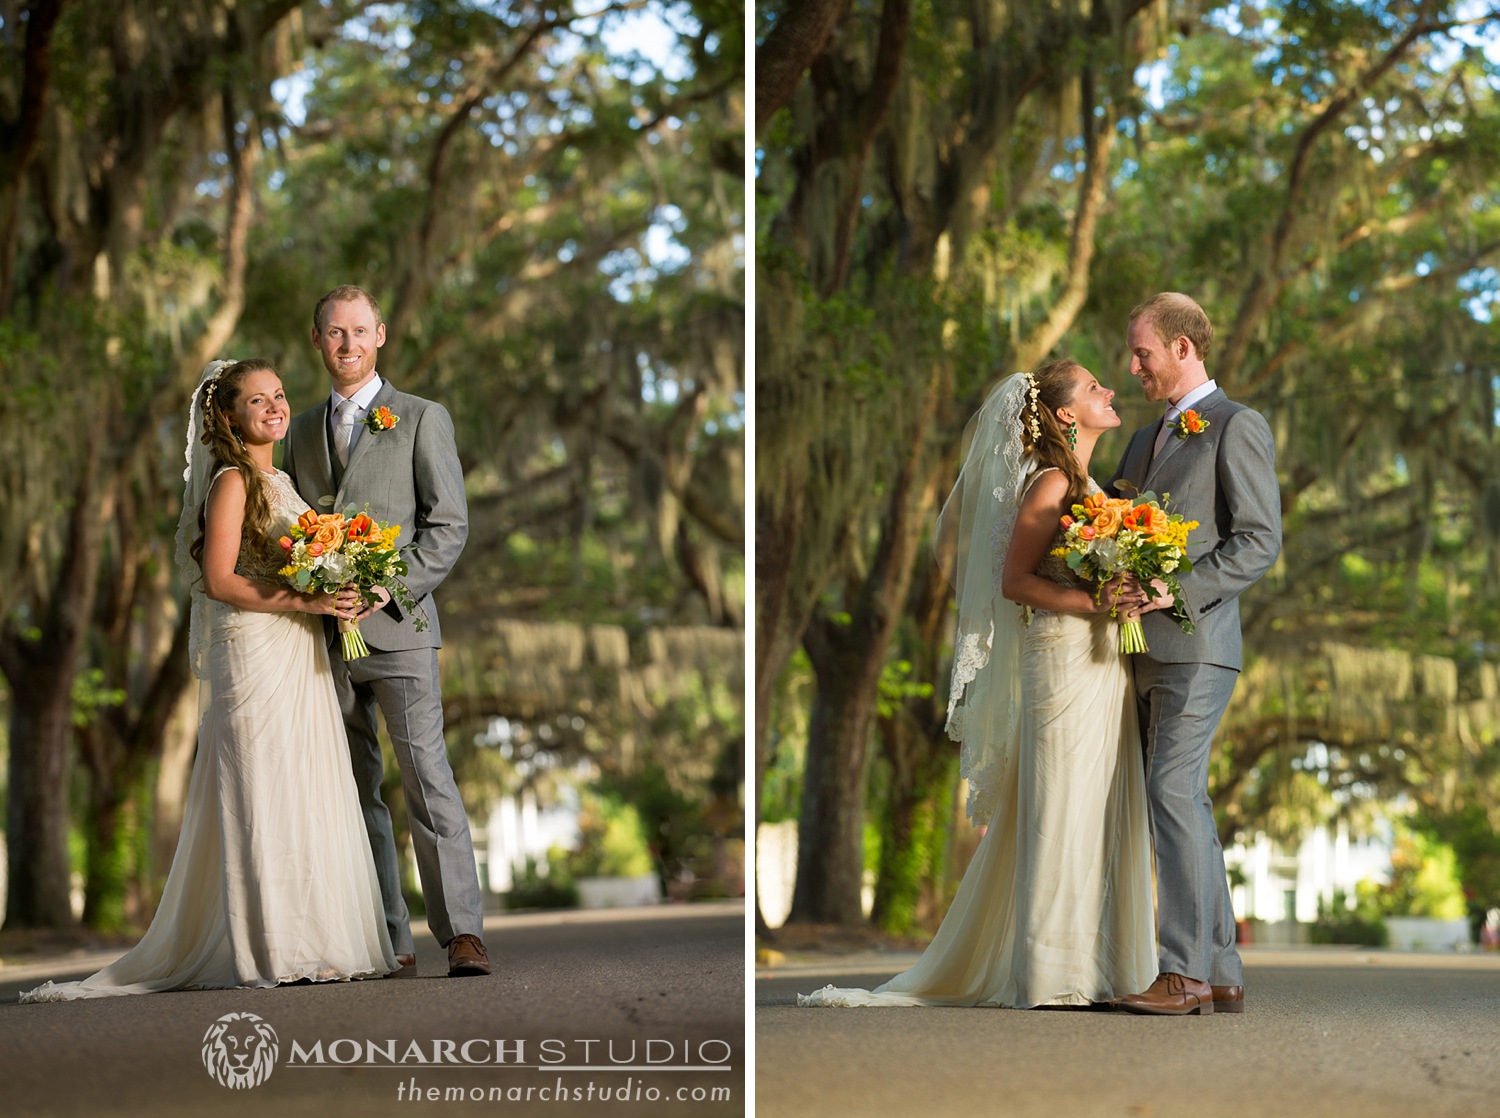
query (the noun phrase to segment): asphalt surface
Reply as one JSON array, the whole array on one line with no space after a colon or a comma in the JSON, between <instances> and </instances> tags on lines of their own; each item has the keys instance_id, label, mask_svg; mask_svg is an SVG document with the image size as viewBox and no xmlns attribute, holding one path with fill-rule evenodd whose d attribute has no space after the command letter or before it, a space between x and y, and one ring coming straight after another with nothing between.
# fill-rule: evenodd
<instances>
[{"instance_id":1,"label":"asphalt surface","mask_svg":"<svg viewBox=\"0 0 1500 1118\"><path fill-rule=\"evenodd\" d=\"M1183 1018L1142 1017L1119 1011L890 1008L798 1009L794 995L829 984L869 988L913 963L915 954L864 954L841 959L792 957L786 965L758 969L756 985L755 1111L759 1118L984 1115L999 1118L1158 1118L1235 1116L1239 1118L1452 1118L1500 1115L1500 957L1353 950L1248 948L1245 952L1247 1012Z\"/></svg>"},{"instance_id":2,"label":"asphalt surface","mask_svg":"<svg viewBox=\"0 0 1500 1118\"><path fill-rule=\"evenodd\" d=\"M89 1115L269 1115L318 1118L482 1114L728 1115L745 1113L744 904L739 902L615 911L507 916L487 920L486 936L493 976L447 979L445 953L428 935L417 939L420 977L254 990L188 991L36 1005L18 1005L18 993L45 980L82 977L113 959L114 954L0 970L0 1116ZM275 1031L278 1057L264 1083L236 1090L217 1083L201 1059L205 1035L222 1015L252 1013Z\"/></svg>"}]
</instances>

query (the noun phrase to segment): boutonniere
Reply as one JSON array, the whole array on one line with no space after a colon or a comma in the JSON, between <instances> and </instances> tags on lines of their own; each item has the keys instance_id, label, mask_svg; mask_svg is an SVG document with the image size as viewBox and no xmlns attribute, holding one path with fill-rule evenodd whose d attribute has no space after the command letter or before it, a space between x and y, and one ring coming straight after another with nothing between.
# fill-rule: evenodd
<instances>
[{"instance_id":1,"label":"boutonniere","mask_svg":"<svg viewBox=\"0 0 1500 1118\"><path fill-rule=\"evenodd\" d=\"M1202 417L1197 411L1190 409L1183 412L1173 424L1177 438L1182 439L1201 434L1209 428L1210 422Z\"/></svg>"},{"instance_id":2,"label":"boutonniere","mask_svg":"<svg viewBox=\"0 0 1500 1118\"><path fill-rule=\"evenodd\" d=\"M399 416L386 407L382 406L370 412L363 421L365 426L371 431L377 433L391 429L399 422Z\"/></svg>"}]
</instances>

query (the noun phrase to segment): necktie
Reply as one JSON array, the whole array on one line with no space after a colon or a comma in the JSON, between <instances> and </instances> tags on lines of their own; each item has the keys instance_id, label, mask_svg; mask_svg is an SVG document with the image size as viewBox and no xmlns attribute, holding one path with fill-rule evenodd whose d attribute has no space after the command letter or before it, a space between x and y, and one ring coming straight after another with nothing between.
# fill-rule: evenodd
<instances>
[{"instance_id":1,"label":"necktie","mask_svg":"<svg viewBox=\"0 0 1500 1118\"><path fill-rule=\"evenodd\" d=\"M347 467L350 447L355 419L356 405L353 400L346 399L341 401L336 410L336 422L334 432L334 447L341 467Z\"/></svg>"},{"instance_id":2,"label":"necktie","mask_svg":"<svg viewBox=\"0 0 1500 1118\"><path fill-rule=\"evenodd\" d=\"M1175 432L1174 425L1177 421L1181 413L1175 405L1169 405L1165 413L1163 425L1156 439L1153 452L1153 458L1160 454L1167 441Z\"/></svg>"}]
</instances>

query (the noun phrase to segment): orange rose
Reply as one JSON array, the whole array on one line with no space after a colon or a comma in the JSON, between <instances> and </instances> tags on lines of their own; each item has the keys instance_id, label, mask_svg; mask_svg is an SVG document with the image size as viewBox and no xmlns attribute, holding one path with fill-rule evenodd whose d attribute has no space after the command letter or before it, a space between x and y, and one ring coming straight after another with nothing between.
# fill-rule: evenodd
<instances>
[{"instance_id":1,"label":"orange rose","mask_svg":"<svg viewBox=\"0 0 1500 1118\"><path fill-rule=\"evenodd\" d=\"M344 540L344 527L342 517L330 517L322 517L312 535L314 541L328 551L337 550Z\"/></svg>"},{"instance_id":2,"label":"orange rose","mask_svg":"<svg viewBox=\"0 0 1500 1118\"><path fill-rule=\"evenodd\" d=\"M1109 538L1115 536L1123 521L1122 511L1118 507L1107 506L1099 510L1093 520L1093 526L1098 536L1102 538Z\"/></svg>"},{"instance_id":3,"label":"orange rose","mask_svg":"<svg viewBox=\"0 0 1500 1118\"><path fill-rule=\"evenodd\" d=\"M1168 514L1160 508L1145 506L1149 514L1143 521L1142 530L1148 534L1154 536L1165 530L1169 522Z\"/></svg>"}]
</instances>

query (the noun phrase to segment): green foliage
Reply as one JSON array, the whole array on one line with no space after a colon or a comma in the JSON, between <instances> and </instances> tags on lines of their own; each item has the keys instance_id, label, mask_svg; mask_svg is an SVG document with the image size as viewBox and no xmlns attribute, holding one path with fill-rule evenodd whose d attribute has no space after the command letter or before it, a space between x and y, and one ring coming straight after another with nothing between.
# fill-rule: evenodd
<instances>
[{"instance_id":1,"label":"green foliage","mask_svg":"<svg viewBox=\"0 0 1500 1118\"><path fill-rule=\"evenodd\" d=\"M566 855L559 850L550 852L547 861L552 868L546 875L542 874L534 857L527 857L521 873L514 882L511 890L505 894L506 905L509 910L531 909L576 908L580 902L576 885L566 871Z\"/></svg>"},{"instance_id":2,"label":"green foliage","mask_svg":"<svg viewBox=\"0 0 1500 1118\"><path fill-rule=\"evenodd\" d=\"M1325 905L1323 898L1319 897L1317 918L1310 928L1311 941L1316 944L1351 944L1369 946L1386 946L1389 941L1389 933L1375 897L1378 888L1372 883L1364 882L1356 887L1356 902L1352 907L1344 890L1335 889L1331 905Z\"/></svg>"},{"instance_id":3,"label":"green foliage","mask_svg":"<svg viewBox=\"0 0 1500 1118\"><path fill-rule=\"evenodd\" d=\"M1396 840L1392 855L1391 881L1380 890L1377 900L1381 913L1390 916L1409 916L1453 920L1466 916L1466 906L1457 874L1457 865L1453 848L1421 831L1400 825L1396 832Z\"/></svg>"},{"instance_id":4,"label":"green foliage","mask_svg":"<svg viewBox=\"0 0 1500 1118\"><path fill-rule=\"evenodd\" d=\"M787 669L778 677L772 703L771 724L767 737L769 747L765 773L760 795L760 821L768 824L798 818L802 796L807 740L807 719L814 682L810 662L805 651L799 648L792 656Z\"/></svg>"},{"instance_id":5,"label":"green foliage","mask_svg":"<svg viewBox=\"0 0 1500 1118\"><path fill-rule=\"evenodd\" d=\"M104 673L98 669L87 669L75 678L72 689L72 722L75 727L81 729L89 726L100 709L117 707L126 702L127 694L123 689L106 686Z\"/></svg>"},{"instance_id":6,"label":"green foliage","mask_svg":"<svg viewBox=\"0 0 1500 1118\"><path fill-rule=\"evenodd\" d=\"M566 874L572 878L615 876L634 877L651 873L654 865L646 842L640 814L633 805L622 801L616 796L584 793L579 817L580 839L578 848L566 859Z\"/></svg>"},{"instance_id":7,"label":"green foliage","mask_svg":"<svg viewBox=\"0 0 1500 1118\"><path fill-rule=\"evenodd\" d=\"M935 691L933 683L911 679L912 665L909 660L897 660L889 662L883 667L879 683L878 715L883 718L891 717L908 701L915 698L929 698Z\"/></svg>"},{"instance_id":8,"label":"green foliage","mask_svg":"<svg viewBox=\"0 0 1500 1118\"><path fill-rule=\"evenodd\" d=\"M1492 822L1492 816L1479 796L1474 796L1455 808L1445 811L1436 806L1425 808L1418 814L1418 822L1452 850L1463 892L1470 906L1482 910L1500 906L1500 830Z\"/></svg>"}]
</instances>

